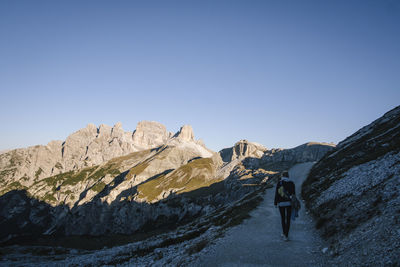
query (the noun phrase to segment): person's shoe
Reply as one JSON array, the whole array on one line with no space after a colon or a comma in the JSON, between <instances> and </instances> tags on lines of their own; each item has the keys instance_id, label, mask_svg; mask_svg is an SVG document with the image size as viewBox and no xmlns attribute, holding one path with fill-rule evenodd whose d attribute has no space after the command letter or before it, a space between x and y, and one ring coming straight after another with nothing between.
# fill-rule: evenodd
<instances>
[{"instance_id":1,"label":"person's shoe","mask_svg":"<svg viewBox=\"0 0 400 267\"><path fill-rule=\"evenodd\" d=\"M289 238L286 236L284 236L284 241L289 241Z\"/></svg>"},{"instance_id":2,"label":"person's shoe","mask_svg":"<svg viewBox=\"0 0 400 267\"><path fill-rule=\"evenodd\" d=\"M281 237L284 238L286 236L282 233L281 232Z\"/></svg>"}]
</instances>

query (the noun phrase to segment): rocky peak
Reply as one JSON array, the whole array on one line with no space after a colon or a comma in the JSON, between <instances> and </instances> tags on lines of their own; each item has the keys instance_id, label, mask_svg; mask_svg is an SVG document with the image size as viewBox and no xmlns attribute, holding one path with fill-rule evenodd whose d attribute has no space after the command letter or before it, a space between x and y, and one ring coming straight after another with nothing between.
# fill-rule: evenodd
<instances>
[{"instance_id":1,"label":"rocky peak","mask_svg":"<svg viewBox=\"0 0 400 267\"><path fill-rule=\"evenodd\" d=\"M122 127L122 123L121 122L117 122L112 128L113 132L116 131L123 131Z\"/></svg>"},{"instance_id":2,"label":"rocky peak","mask_svg":"<svg viewBox=\"0 0 400 267\"><path fill-rule=\"evenodd\" d=\"M249 140L240 140L240 141L236 143L233 147L224 149L220 151L220 154L223 160L223 161L228 162L237 159L242 159L248 157L261 158L267 149L267 148L259 144L252 142L247 141Z\"/></svg>"},{"instance_id":3,"label":"rocky peak","mask_svg":"<svg viewBox=\"0 0 400 267\"><path fill-rule=\"evenodd\" d=\"M133 134L132 139L133 137L133 144L140 148L151 148L163 145L169 139L170 135L166 128L163 124L157 122L151 121L142 121L137 124L136 129Z\"/></svg>"},{"instance_id":4,"label":"rocky peak","mask_svg":"<svg viewBox=\"0 0 400 267\"><path fill-rule=\"evenodd\" d=\"M95 124L89 123L86 127L79 130L75 132L67 137L66 141L67 143L68 139L86 138L90 137L89 138L97 135L97 128Z\"/></svg>"},{"instance_id":5,"label":"rocky peak","mask_svg":"<svg viewBox=\"0 0 400 267\"><path fill-rule=\"evenodd\" d=\"M83 129L87 129L89 132L93 132L96 131L97 133L97 126L95 124L91 123L90 123L86 126L87 127Z\"/></svg>"},{"instance_id":6,"label":"rocky peak","mask_svg":"<svg viewBox=\"0 0 400 267\"><path fill-rule=\"evenodd\" d=\"M121 122L117 122L112 129L112 137L117 137L121 138L124 134L125 133L123 129L122 128L122 124Z\"/></svg>"},{"instance_id":7,"label":"rocky peak","mask_svg":"<svg viewBox=\"0 0 400 267\"><path fill-rule=\"evenodd\" d=\"M105 124L101 124L99 127L99 135L106 136L111 134L112 128L111 126Z\"/></svg>"},{"instance_id":8,"label":"rocky peak","mask_svg":"<svg viewBox=\"0 0 400 267\"><path fill-rule=\"evenodd\" d=\"M180 130L173 136L176 138L185 141L194 141L194 133L192 127L189 125L185 125L180 128Z\"/></svg>"},{"instance_id":9,"label":"rocky peak","mask_svg":"<svg viewBox=\"0 0 400 267\"><path fill-rule=\"evenodd\" d=\"M97 127L93 124L89 124L84 128L79 130L72 134L68 136L63 144L62 149L62 156L65 161L64 167L68 170L79 167L79 165L83 160L87 150L87 146L97 137Z\"/></svg>"},{"instance_id":10,"label":"rocky peak","mask_svg":"<svg viewBox=\"0 0 400 267\"><path fill-rule=\"evenodd\" d=\"M120 128L122 129L122 124L121 122L117 122L114 126L113 128L117 129L121 129Z\"/></svg>"},{"instance_id":11,"label":"rocky peak","mask_svg":"<svg viewBox=\"0 0 400 267\"><path fill-rule=\"evenodd\" d=\"M241 140L235 144L233 152L233 156L237 158L244 157L248 157L252 156L253 157L260 158L267 149L263 146L259 144L251 142L247 140Z\"/></svg>"}]
</instances>

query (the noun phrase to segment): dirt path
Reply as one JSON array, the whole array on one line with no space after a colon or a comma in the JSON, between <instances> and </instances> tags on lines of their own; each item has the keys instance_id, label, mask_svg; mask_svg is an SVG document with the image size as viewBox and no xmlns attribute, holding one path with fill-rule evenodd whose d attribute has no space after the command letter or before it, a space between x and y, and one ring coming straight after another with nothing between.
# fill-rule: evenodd
<instances>
[{"instance_id":1,"label":"dirt path","mask_svg":"<svg viewBox=\"0 0 400 267\"><path fill-rule=\"evenodd\" d=\"M279 211L275 208L273 204L275 188L267 190L264 200L257 209L250 213L252 217L241 224L228 230L224 237L216 241L214 245L206 248L202 251L198 260L195 264L197 266L308 266L326 266L327 262L326 256L320 251L326 246L314 230L314 223L306 213L304 208L304 204L296 221L292 222L289 235L290 241L284 242L280 236L281 228ZM301 186L313 163L304 163L294 166L289 172L290 176L296 185L296 193L299 199Z\"/></svg>"}]
</instances>

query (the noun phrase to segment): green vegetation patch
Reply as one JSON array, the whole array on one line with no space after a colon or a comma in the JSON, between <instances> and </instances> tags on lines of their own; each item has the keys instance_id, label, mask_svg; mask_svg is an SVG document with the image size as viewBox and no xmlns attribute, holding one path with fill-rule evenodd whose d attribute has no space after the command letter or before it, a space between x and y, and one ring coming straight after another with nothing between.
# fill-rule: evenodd
<instances>
[{"instance_id":1,"label":"green vegetation patch","mask_svg":"<svg viewBox=\"0 0 400 267\"><path fill-rule=\"evenodd\" d=\"M192 191L199 188L208 186L220 181L216 179L206 179L211 176L213 172L213 161L209 158L201 158L192 161L180 167L169 175L162 175L153 180L144 183L138 186L139 198L146 198L150 202L155 200L164 190L173 189L179 189L176 194Z\"/></svg>"},{"instance_id":2,"label":"green vegetation patch","mask_svg":"<svg viewBox=\"0 0 400 267\"><path fill-rule=\"evenodd\" d=\"M214 171L213 170L213 162L211 158L200 158L192 161L187 164L180 167L179 169L189 172L190 172L195 169L205 169L210 172Z\"/></svg>"},{"instance_id":3,"label":"green vegetation patch","mask_svg":"<svg viewBox=\"0 0 400 267\"><path fill-rule=\"evenodd\" d=\"M28 188L22 185L17 181L15 181L5 187L4 189L0 191L0 196L6 194L6 193L11 191L14 190L24 190Z\"/></svg>"},{"instance_id":4,"label":"green vegetation patch","mask_svg":"<svg viewBox=\"0 0 400 267\"><path fill-rule=\"evenodd\" d=\"M47 194L41 199L44 201L48 203L53 203L57 202L56 198L51 194Z\"/></svg>"},{"instance_id":5,"label":"green vegetation patch","mask_svg":"<svg viewBox=\"0 0 400 267\"><path fill-rule=\"evenodd\" d=\"M63 181L62 185L75 185L87 179L92 172L97 168L95 167L88 167L90 168L86 168L68 177Z\"/></svg>"},{"instance_id":6,"label":"green vegetation patch","mask_svg":"<svg viewBox=\"0 0 400 267\"><path fill-rule=\"evenodd\" d=\"M55 202L56 200L54 197L57 191L62 192L67 195L73 193L69 190L65 190L65 186L74 186L82 182L86 181L91 180L98 183L92 187L92 190L99 192L103 190L106 185L102 182L97 182L100 180L107 174L112 175L119 175L120 172L115 164L107 164L100 167L98 166L88 167L81 170L77 172L71 171L60 174L46 178L36 182L34 185L39 185L43 183L52 188L48 193L48 195L43 200L51 202ZM71 199L73 199L72 196L71 194Z\"/></svg>"},{"instance_id":7,"label":"green vegetation patch","mask_svg":"<svg viewBox=\"0 0 400 267\"><path fill-rule=\"evenodd\" d=\"M57 185L57 184L61 184L64 181L68 179L74 175L74 172L72 171L68 171L70 172L67 172L53 176L43 179L42 180L35 183L36 184L44 182L45 183L49 186L51 186L54 188L54 192Z\"/></svg>"},{"instance_id":8,"label":"green vegetation patch","mask_svg":"<svg viewBox=\"0 0 400 267\"><path fill-rule=\"evenodd\" d=\"M130 179L137 175L138 175L144 171L149 165L149 163L145 162L140 164L139 164L130 169L127 175L127 179Z\"/></svg>"},{"instance_id":9,"label":"green vegetation patch","mask_svg":"<svg viewBox=\"0 0 400 267\"><path fill-rule=\"evenodd\" d=\"M147 198L148 201L153 201L157 196L161 194L162 190L159 186L162 181L163 178L164 180L165 175L161 175L156 179L146 182L138 186L137 189L140 198Z\"/></svg>"},{"instance_id":10,"label":"green vegetation patch","mask_svg":"<svg viewBox=\"0 0 400 267\"><path fill-rule=\"evenodd\" d=\"M71 171L60 174L46 178L40 181L44 182L49 186L53 186L55 191L56 186L75 185L81 182L90 179L96 181L101 178L108 174L111 175L119 175L120 171L112 164L108 164L100 168L96 166L85 168L77 172Z\"/></svg>"},{"instance_id":11,"label":"green vegetation patch","mask_svg":"<svg viewBox=\"0 0 400 267\"><path fill-rule=\"evenodd\" d=\"M116 165L112 164L108 164L98 169L92 174L89 176L87 177L95 181L103 177L108 174L108 175L115 176L119 175L121 173Z\"/></svg>"},{"instance_id":12,"label":"green vegetation patch","mask_svg":"<svg viewBox=\"0 0 400 267\"><path fill-rule=\"evenodd\" d=\"M106 184L104 182L100 181L100 182L94 185L91 189L92 190L99 193L100 192L105 188Z\"/></svg>"}]
</instances>

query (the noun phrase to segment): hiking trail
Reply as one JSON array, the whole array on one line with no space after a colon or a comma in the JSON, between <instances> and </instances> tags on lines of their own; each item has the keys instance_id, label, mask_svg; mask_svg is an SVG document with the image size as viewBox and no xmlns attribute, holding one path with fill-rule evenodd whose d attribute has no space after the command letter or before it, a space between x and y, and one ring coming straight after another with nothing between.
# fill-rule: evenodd
<instances>
[{"instance_id":1,"label":"hiking trail","mask_svg":"<svg viewBox=\"0 0 400 267\"><path fill-rule=\"evenodd\" d=\"M304 163L296 165L289 170L290 179L296 184L296 194L302 205L299 216L295 221L291 221L289 236L290 241L284 241L280 235L282 231L279 210L274 205L275 186L266 190L263 202L254 210L250 213L251 217L243 222L243 223L228 230L222 238L215 240L214 244L204 249L200 252L199 257L193 265L200 266L308 266L326 266L328 263L327 255L322 253L322 249L328 246L319 236L315 229L315 223L306 212L304 204L300 196L301 186L313 164L314 163Z\"/></svg>"}]
</instances>

